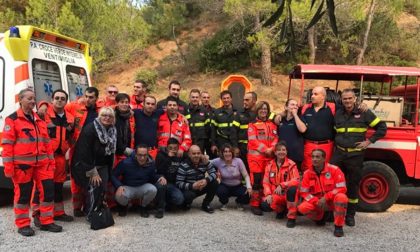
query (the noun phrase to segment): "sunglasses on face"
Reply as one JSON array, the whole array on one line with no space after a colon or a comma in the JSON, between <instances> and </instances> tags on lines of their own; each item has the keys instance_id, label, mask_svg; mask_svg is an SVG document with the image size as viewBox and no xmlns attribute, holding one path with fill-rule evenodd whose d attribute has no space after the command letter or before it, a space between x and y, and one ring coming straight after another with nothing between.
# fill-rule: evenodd
<instances>
[{"instance_id":1,"label":"sunglasses on face","mask_svg":"<svg viewBox=\"0 0 420 252\"><path fill-rule=\"evenodd\" d=\"M109 94L117 94L119 92L117 91L108 91Z\"/></svg>"},{"instance_id":2,"label":"sunglasses on face","mask_svg":"<svg viewBox=\"0 0 420 252\"><path fill-rule=\"evenodd\" d=\"M57 101L59 100L64 101L66 100L66 97L54 97L54 100L58 100Z\"/></svg>"}]
</instances>

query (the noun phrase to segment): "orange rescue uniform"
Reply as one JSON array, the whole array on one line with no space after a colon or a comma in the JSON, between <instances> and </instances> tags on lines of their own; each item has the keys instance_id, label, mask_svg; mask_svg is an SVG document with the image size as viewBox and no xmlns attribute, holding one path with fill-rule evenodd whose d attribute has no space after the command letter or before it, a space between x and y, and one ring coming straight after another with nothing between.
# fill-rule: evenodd
<instances>
[{"instance_id":1,"label":"orange rescue uniform","mask_svg":"<svg viewBox=\"0 0 420 252\"><path fill-rule=\"evenodd\" d=\"M32 112L32 121L28 118L20 107L16 112L8 116L5 120L2 142L3 151L2 155L4 166L4 171L7 176L12 176L12 180L14 184L14 201L15 223L18 228L22 228L30 225L29 210L29 205L34 184L40 193L40 221L42 225L53 224L53 216L54 184L53 180L55 167L55 163L46 124L38 115Z\"/></svg>"},{"instance_id":2,"label":"orange rescue uniform","mask_svg":"<svg viewBox=\"0 0 420 252\"><path fill-rule=\"evenodd\" d=\"M136 96L134 95L133 94L130 98L130 103L131 109L143 109L143 102L139 102L136 100Z\"/></svg>"},{"instance_id":3,"label":"orange rescue uniform","mask_svg":"<svg viewBox=\"0 0 420 252\"><path fill-rule=\"evenodd\" d=\"M265 197L272 196L272 202L270 206L277 214L284 211L286 206L288 210L287 219L296 219L297 211L297 188L299 184L300 179L299 172L296 165L291 159L285 158L285 160L281 167L278 167L276 160L270 161L266 167L263 182L263 191ZM280 186L282 190L282 194L280 195L276 194L275 191L278 186Z\"/></svg>"},{"instance_id":4,"label":"orange rescue uniform","mask_svg":"<svg viewBox=\"0 0 420 252\"><path fill-rule=\"evenodd\" d=\"M265 169L270 161L273 160L273 156L268 156L264 153L269 149L273 150L278 141L277 130L277 126L273 122L269 121L262 121L256 118L256 121L248 125L248 151L247 156L250 172L251 183L253 188L253 192L251 196L250 205L253 207L259 207L262 200L263 193L262 192L262 182Z\"/></svg>"},{"instance_id":5,"label":"orange rescue uniform","mask_svg":"<svg viewBox=\"0 0 420 252\"><path fill-rule=\"evenodd\" d=\"M333 211L334 213L334 222L336 226L343 226L347 207L348 199L346 195L347 188L346 187L345 177L342 171L336 166L326 163L325 164L324 168L319 175L312 168L305 171L302 180L300 191L300 195L303 199L302 203L298 206L298 211L304 215L308 216L311 219L317 221L322 219L324 214L325 209L321 209L318 205L319 200L324 197L326 201L326 210Z\"/></svg>"},{"instance_id":6,"label":"orange rescue uniform","mask_svg":"<svg viewBox=\"0 0 420 252\"><path fill-rule=\"evenodd\" d=\"M184 119L181 114L178 114L176 119L172 121L169 119L167 111L160 116L158 124L158 148L166 148L169 138L173 138L177 139L180 145L179 149L185 152L189 149L192 144L191 133L188 124L184 122Z\"/></svg>"}]
</instances>

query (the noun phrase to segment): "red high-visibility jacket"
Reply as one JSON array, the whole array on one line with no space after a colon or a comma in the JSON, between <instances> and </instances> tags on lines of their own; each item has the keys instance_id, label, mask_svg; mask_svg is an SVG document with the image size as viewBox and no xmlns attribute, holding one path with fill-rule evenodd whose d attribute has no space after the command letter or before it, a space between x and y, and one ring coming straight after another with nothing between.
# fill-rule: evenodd
<instances>
[{"instance_id":1,"label":"red high-visibility jacket","mask_svg":"<svg viewBox=\"0 0 420 252\"><path fill-rule=\"evenodd\" d=\"M316 204L319 198L323 197L327 200L333 200L337 193L346 193L347 189L346 186L345 177L342 171L336 166L332 165L326 162L323 171L318 175L313 169L309 169L304 172L300 189L300 196L306 201Z\"/></svg>"},{"instance_id":2,"label":"red high-visibility jacket","mask_svg":"<svg viewBox=\"0 0 420 252\"><path fill-rule=\"evenodd\" d=\"M258 119L254 122L249 124L248 129L248 154L257 157L266 157L264 153L269 148L274 148L278 141L277 129L277 125L270 121L262 121Z\"/></svg>"},{"instance_id":3,"label":"red high-visibility jacket","mask_svg":"<svg viewBox=\"0 0 420 252\"><path fill-rule=\"evenodd\" d=\"M143 109L143 102L137 103L136 98L135 94L134 96L133 94L130 98L130 105L133 110L136 109Z\"/></svg>"},{"instance_id":4,"label":"red high-visibility jacket","mask_svg":"<svg viewBox=\"0 0 420 252\"><path fill-rule=\"evenodd\" d=\"M66 124L62 125L57 124L57 116L53 109L52 104L48 108L45 120L47 124L48 131L53 151L56 152L59 147L60 151L64 155L70 147L69 145L72 128L74 127L74 117L68 112L64 111L66 119Z\"/></svg>"},{"instance_id":5,"label":"red high-visibility jacket","mask_svg":"<svg viewBox=\"0 0 420 252\"><path fill-rule=\"evenodd\" d=\"M105 98L101 98L97 100L97 106L100 107L110 107L114 109L116 105L117 104L115 100L111 100L107 97L103 97Z\"/></svg>"},{"instance_id":6,"label":"red high-visibility jacket","mask_svg":"<svg viewBox=\"0 0 420 252\"><path fill-rule=\"evenodd\" d=\"M269 162L266 167L264 176L263 181L263 191L265 196L273 194L276 188L280 185L284 193L290 186L298 186L300 179L299 172L296 165L291 159L285 158L285 160L281 167L277 167L277 164L275 159Z\"/></svg>"},{"instance_id":7,"label":"red high-visibility jacket","mask_svg":"<svg viewBox=\"0 0 420 252\"><path fill-rule=\"evenodd\" d=\"M166 147L168 142L169 138L173 138L177 139L180 144L180 149L184 151L188 151L188 150L192 144L191 135L189 127L184 121L182 115L178 114L178 116L173 122L169 119L167 111L160 116L158 126L158 147Z\"/></svg>"},{"instance_id":8,"label":"red high-visibility jacket","mask_svg":"<svg viewBox=\"0 0 420 252\"><path fill-rule=\"evenodd\" d=\"M27 166L32 166L37 164L40 162L48 162L51 169L55 169L55 163L53 153L53 149L51 148L50 139L48 135L47 126L45 122L39 118L38 114L31 112L35 122L31 122L24 114L23 111L20 107L16 112L8 116L5 120L5 125L3 131L2 143L3 151L2 155L5 174L13 174L15 165L20 165L23 170Z\"/></svg>"}]
</instances>

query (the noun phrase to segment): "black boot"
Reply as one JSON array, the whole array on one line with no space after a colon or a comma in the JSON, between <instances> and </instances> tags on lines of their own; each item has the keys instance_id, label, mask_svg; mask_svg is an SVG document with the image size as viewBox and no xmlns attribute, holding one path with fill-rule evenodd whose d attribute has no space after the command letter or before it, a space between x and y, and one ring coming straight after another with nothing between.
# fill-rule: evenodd
<instances>
[{"instance_id":1,"label":"black boot","mask_svg":"<svg viewBox=\"0 0 420 252\"><path fill-rule=\"evenodd\" d=\"M149 217L149 213L147 209L147 207L145 207L141 206L140 209L140 216L144 218L148 218Z\"/></svg>"},{"instance_id":2,"label":"black boot","mask_svg":"<svg viewBox=\"0 0 420 252\"><path fill-rule=\"evenodd\" d=\"M276 219L283 219L286 215L286 211L283 211L276 214Z\"/></svg>"},{"instance_id":3,"label":"black boot","mask_svg":"<svg viewBox=\"0 0 420 252\"><path fill-rule=\"evenodd\" d=\"M45 225L41 225L40 230L52 232L58 233L56 232L62 232L62 227L53 223Z\"/></svg>"},{"instance_id":4,"label":"black boot","mask_svg":"<svg viewBox=\"0 0 420 252\"><path fill-rule=\"evenodd\" d=\"M118 207L118 216L123 217L125 217L127 214L128 210L128 206L124 206L120 205Z\"/></svg>"},{"instance_id":5,"label":"black boot","mask_svg":"<svg viewBox=\"0 0 420 252\"><path fill-rule=\"evenodd\" d=\"M30 226L26 226L18 229L18 233L22 235L23 236L30 237L28 236L33 236L35 233L33 229Z\"/></svg>"},{"instance_id":6,"label":"black boot","mask_svg":"<svg viewBox=\"0 0 420 252\"><path fill-rule=\"evenodd\" d=\"M348 203L347 214L346 212L345 223L346 225L351 227L355 226L355 218L357 204L355 203Z\"/></svg>"},{"instance_id":7,"label":"black boot","mask_svg":"<svg viewBox=\"0 0 420 252\"><path fill-rule=\"evenodd\" d=\"M162 209L157 209L157 212L155 214L155 218L158 218L159 219L164 217L164 210Z\"/></svg>"},{"instance_id":8,"label":"black boot","mask_svg":"<svg viewBox=\"0 0 420 252\"><path fill-rule=\"evenodd\" d=\"M251 210L254 215L262 216L263 214L262 210L258 207L251 207Z\"/></svg>"},{"instance_id":9,"label":"black boot","mask_svg":"<svg viewBox=\"0 0 420 252\"><path fill-rule=\"evenodd\" d=\"M339 237L345 236L344 235L343 227L341 226L335 226L334 235L334 236Z\"/></svg>"},{"instance_id":10,"label":"black boot","mask_svg":"<svg viewBox=\"0 0 420 252\"><path fill-rule=\"evenodd\" d=\"M355 220L354 216L348 215L346 215L345 219L345 223L346 225L351 227L355 226Z\"/></svg>"},{"instance_id":11,"label":"black boot","mask_svg":"<svg viewBox=\"0 0 420 252\"><path fill-rule=\"evenodd\" d=\"M59 221L66 222L70 222L74 221L74 217L66 214L65 213L63 214L58 216L54 216L54 220Z\"/></svg>"},{"instance_id":12,"label":"black boot","mask_svg":"<svg viewBox=\"0 0 420 252\"><path fill-rule=\"evenodd\" d=\"M294 219L288 219L287 224L286 223L287 228L294 228L296 225L296 220Z\"/></svg>"}]
</instances>

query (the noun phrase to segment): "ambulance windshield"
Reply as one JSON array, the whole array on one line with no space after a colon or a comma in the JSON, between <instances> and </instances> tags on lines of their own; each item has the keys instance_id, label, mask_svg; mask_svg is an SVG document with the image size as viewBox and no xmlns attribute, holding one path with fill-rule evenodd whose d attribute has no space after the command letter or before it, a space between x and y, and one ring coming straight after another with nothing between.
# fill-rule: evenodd
<instances>
[{"instance_id":1,"label":"ambulance windshield","mask_svg":"<svg viewBox=\"0 0 420 252\"><path fill-rule=\"evenodd\" d=\"M59 67L56 63L48 61L37 59L33 59L32 63L33 77L35 90L36 100L39 101L46 101L50 102L53 91L58 89L62 89L62 84L61 80Z\"/></svg>"},{"instance_id":2,"label":"ambulance windshield","mask_svg":"<svg viewBox=\"0 0 420 252\"><path fill-rule=\"evenodd\" d=\"M69 97L71 101L83 95L85 90L88 86L88 79L85 68L69 65L66 66L66 71L67 81L68 85Z\"/></svg>"}]
</instances>

